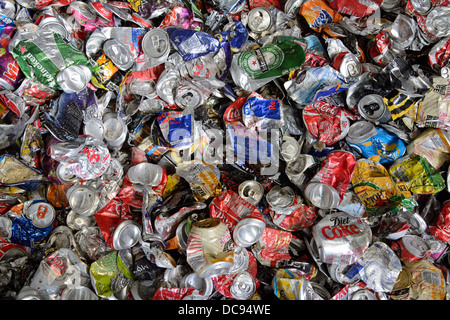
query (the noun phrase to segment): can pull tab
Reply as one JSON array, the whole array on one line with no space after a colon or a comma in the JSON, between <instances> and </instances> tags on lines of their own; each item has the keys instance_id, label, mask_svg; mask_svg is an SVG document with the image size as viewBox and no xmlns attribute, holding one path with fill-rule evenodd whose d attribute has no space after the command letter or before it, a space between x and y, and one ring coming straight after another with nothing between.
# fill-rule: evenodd
<instances>
[{"instance_id":1,"label":"can pull tab","mask_svg":"<svg viewBox=\"0 0 450 320\"><path fill-rule=\"evenodd\" d=\"M160 37L157 35L153 35L151 38L152 41L152 45L156 48L158 52L161 52L163 47L163 46L160 45Z\"/></svg>"},{"instance_id":2,"label":"can pull tab","mask_svg":"<svg viewBox=\"0 0 450 320\"><path fill-rule=\"evenodd\" d=\"M41 219L45 218L46 212L47 214L48 208L46 206L42 206L42 205L38 207L37 216L36 214L37 218Z\"/></svg>"}]
</instances>

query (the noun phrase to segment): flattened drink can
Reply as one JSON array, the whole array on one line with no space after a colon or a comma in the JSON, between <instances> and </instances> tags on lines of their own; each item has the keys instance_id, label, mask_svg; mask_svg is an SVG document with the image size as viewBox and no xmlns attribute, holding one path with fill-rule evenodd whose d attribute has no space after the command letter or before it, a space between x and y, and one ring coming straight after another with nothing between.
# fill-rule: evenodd
<instances>
[{"instance_id":1,"label":"flattened drink can","mask_svg":"<svg viewBox=\"0 0 450 320\"><path fill-rule=\"evenodd\" d=\"M207 218L193 223L192 227L189 233L188 243L186 251L187 261L194 271L202 278L207 278L217 276L223 274L228 273L233 265L233 253L234 245L229 231L226 225L217 218Z\"/></svg>"},{"instance_id":2,"label":"flattened drink can","mask_svg":"<svg viewBox=\"0 0 450 320\"><path fill-rule=\"evenodd\" d=\"M353 172L356 166L356 160L353 154L346 151L338 150L330 153L321 163L322 168L319 171L306 186L305 191L305 197L316 207L323 209L327 209L336 208L342 200L351 180Z\"/></svg>"},{"instance_id":3,"label":"flattened drink can","mask_svg":"<svg viewBox=\"0 0 450 320\"><path fill-rule=\"evenodd\" d=\"M392 163L404 154L406 150L406 145L398 136L388 131L381 127L377 127L366 121L355 122L350 128L346 140L349 145L356 150L366 158L376 161L382 164L388 163Z\"/></svg>"},{"instance_id":4,"label":"flattened drink can","mask_svg":"<svg viewBox=\"0 0 450 320\"><path fill-rule=\"evenodd\" d=\"M320 260L325 263L332 264L340 263L345 264L352 264L358 260L369 246L372 239L372 233L370 227L360 219L351 216L342 212L337 212L327 215L315 225L312 228L313 237L316 243Z\"/></svg>"}]
</instances>

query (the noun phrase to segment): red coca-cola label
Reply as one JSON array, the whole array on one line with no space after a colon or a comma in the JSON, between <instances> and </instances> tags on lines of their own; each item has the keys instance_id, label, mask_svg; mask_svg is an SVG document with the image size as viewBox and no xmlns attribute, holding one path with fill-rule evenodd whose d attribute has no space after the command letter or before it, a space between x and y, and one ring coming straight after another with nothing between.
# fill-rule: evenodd
<instances>
[{"instance_id":1,"label":"red coca-cola label","mask_svg":"<svg viewBox=\"0 0 450 320\"><path fill-rule=\"evenodd\" d=\"M126 220L139 220L140 218L133 215L131 211L130 206L123 201L117 196L116 196L103 208L93 215L100 230L101 231L106 243L109 247L113 248L112 242L113 238L112 236L115 229L120 223Z\"/></svg>"},{"instance_id":2,"label":"red coca-cola label","mask_svg":"<svg viewBox=\"0 0 450 320\"><path fill-rule=\"evenodd\" d=\"M279 214L273 211L269 211L273 222L278 226L285 230L293 232L298 231L304 228L310 227L316 219L318 215L318 208L301 203L299 205L299 197L296 197L292 205L295 209L289 214Z\"/></svg>"},{"instance_id":3,"label":"red coca-cola label","mask_svg":"<svg viewBox=\"0 0 450 320\"><path fill-rule=\"evenodd\" d=\"M318 101L308 105L303 109L303 120L309 132L321 142L327 145L332 145L344 138L348 131L350 126L350 121L349 119L350 113L344 111L342 108L335 106L328 102Z\"/></svg>"},{"instance_id":4,"label":"red coca-cola label","mask_svg":"<svg viewBox=\"0 0 450 320\"><path fill-rule=\"evenodd\" d=\"M356 164L356 159L354 155L349 152L343 151L333 151L322 161L321 165L322 167L316 175L309 182L325 184L332 187L338 191L341 201L351 181Z\"/></svg>"},{"instance_id":5,"label":"red coca-cola label","mask_svg":"<svg viewBox=\"0 0 450 320\"><path fill-rule=\"evenodd\" d=\"M100 1L96 1L90 3L92 7L96 12L98 14L104 19L108 21L111 21L113 17L113 13L105 8L103 5Z\"/></svg>"},{"instance_id":6,"label":"red coca-cola label","mask_svg":"<svg viewBox=\"0 0 450 320\"><path fill-rule=\"evenodd\" d=\"M55 274L55 275L59 277L65 274L66 266L64 263L57 255L58 254L53 254L49 256L44 260L52 270Z\"/></svg>"},{"instance_id":7,"label":"red coca-cola label","mask_svg":"<svg viewBox=\"0 0 450 320\"><path fill-rule=\"evenodd\" d=\"M340 13L361 18L372 14L375 10L379 8L383 0L332 0L328 2L329 6Z\"/></svg>"},{"instance_id":8,"label":"red coca-cola label","mask_svg":"<svg viewBox=\"0 0 450 320\"><path fill-rule=\"evenodd\" d=\"M2 261L3 257L7 254L9 250L16 248L18 248L22 249L25 254L26 252L26 248L18 244L12 243L7 240L3 238L0 238L0 261Z\"/></svg>"},{"instance_id":9,"label":"red coca-cola label","mask_svg":"<svg viewBox=\"0 0 450 320\"><path fill-rule=\"evenodd\" d=\"M252 9L259 7L264 7L268 8L275 7L280 10L284 10L282 5L281 5L280 1L276 0L249 0L249 8Z\"/></svg>"},{"instance_id":10,"label":"red coca-cola label","mask_svg":"<svg viewBox=\"0 0 450 320\"><path fill-rule=\"evenodd\" d=\"M182 300L193 293L196 289L192 288L167 288L159 287L158 289L153 296L152 300Z\"/></svg>"},{"instance_id":11,"label":"red coca-cola label","mask_svg":"<svg viewBox=\"0 0 450 320\"><path fill-rule=\"evenodd\" d=\"M428 59L431 66L433 67L436 65L440 67L442 67L446 64L450 57L450 39L448 39L443 45L433 50L434 48L430 51Z\"/></svg>"},{"instance_id":12,"label":"red coca-cola label","mask_svg":"<svg viewBox=\"0 0 450 320\"><path fill-rule=\"evenodd\" d=\"M450 242L450 200L444 202L443 206L439 215L436 221L433 222L429 227L430 232L436 239L447 242Z\"/></svg>"},{"instance_id":13,"label":"red coca-cola label","mask_svg":"<svg viewBox=\"0 0 450 320\"><path fill-rule=\"evenodd\" d=\"M347 237L353 235L358 234L361 232L358 227L354 224L349 224L351 225L339 225L334 227L328 226L323 227L321 231L321 232L324 237L325 238L329 240L339 239L343 237Z\"/></svg>"},{"instance_id":14,"label":"red coca-cola label","mask_svg":"<svg viewBox=\"0 0 450 320\"><path fill-rule=\"evenodd\" d=\"M233 295L230 292L231 285L233 284L233 280L238 274L230 275L224 274L212 279L213 280L216 288L220 293L226 297L234 299ZM257 272L257 261L255 257L252 252L248 251L249 257L249 262L246 271L254 278L256 290L259 288L260 283L256 276Z\"/></svg>"},{"instance_id":15,"label":"red coca-cola label","mask_svg":"<svg viewBox=\"0 0 450 320\"><path fill-rule=\"evenodd\" d=\"M240 123L242 123L242 107L245 103L247 99L246 97L239 97L231 104L227 107L224 113L223 118L224 122L227 124L234 125Z\"/></svg>"},{"instance_id":16,"label":"red coca-cola label","mask_svg":"<svg viewBox=\"0 0 450 320\"><path fill-rule=\"evenodd\" d=\"M256 207L241 197L235 192L231 190L227 190L219 196L214 198L210 205L209 209L210 213L210 217L214 218L218 218L222 222L232 231L239 221L240 221L245 217L251 217L259 220L264 221L262 215Z\"/></svg>"},{"instance_id":17,"label":"red coca-cola label","mask_svg":"<svg viewBox=\"0 0 450 320\"><path fill-rule=\"evenodd\" d=\"M276 267L281 261L290 260L291 256L289 253L289 245L293 236L291 232L266 227L260 240L263 244L262 249L259 253L260 261L262 264L272 267Z\"/></svg>"}]
</instances>

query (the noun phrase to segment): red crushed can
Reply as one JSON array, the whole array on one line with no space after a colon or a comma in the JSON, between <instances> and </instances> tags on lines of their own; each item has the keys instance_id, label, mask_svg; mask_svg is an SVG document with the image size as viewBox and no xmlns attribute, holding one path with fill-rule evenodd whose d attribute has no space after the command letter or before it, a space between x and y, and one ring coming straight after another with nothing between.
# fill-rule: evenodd
<instances>
[{"instance_id":1,"label":"red crushed can","mask_svg":"<svg viewBox=\"0 0 450 320\"><path fill-rule=\"evenodd\" d=\"M383 1L381 0L332 0L328 2L329 6L340 13L349 15L357 17L364 17L372 14L376 10L380 7Z\"/></svg>"},{"instance_id":2,"label":"red crushed can","mask_svg":"<svg viewBox=\"0 0 450 320\"><path fill-rule=\"evenodd\" d=\"M329 209L336 208L340 204L351 181L354 169L356 168L356 158L352 153L340 150L336 150L331 152L321 163L321 167L322 167L306 186L305 191L305 197L316 207L323 209Z\"/></svg>"}]
</instances>

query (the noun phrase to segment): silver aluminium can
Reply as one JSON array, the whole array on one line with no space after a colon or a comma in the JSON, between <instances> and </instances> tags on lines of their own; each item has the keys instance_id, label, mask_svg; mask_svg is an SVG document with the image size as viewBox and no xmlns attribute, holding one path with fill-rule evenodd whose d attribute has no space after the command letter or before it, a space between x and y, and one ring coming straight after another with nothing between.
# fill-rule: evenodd
<instances>
[{"instance_id":1,"label":"silver aluminium can","mask_svg":"<svg viewBox=\"0 0 450 320\"><path fill-rule=\"evenodd\" d=\"M181 283L181 288L194 288L200 291L205 297L209 297L212 293L214 288L214 284L213 283L212 278L201 278L196 272L192 272L192 273L187 274L182 278Z\"/></svg>"},{"instance_id":2,"label":"silver aluminium can","mask_svg":"<svg viewBox=\"0 0 450 320\"><path fill-rule=\"evenodd\" d=\"M251 30L256 33L261 33L265 31L267 31L272 27L273 23L273 21L271 13L267 8L263 7L257 7L253 9L248 13L248 25Z\"/></svg>"},{"instance_id":3,"label":"silver aluminium can","mask_svg":"<svg viewBox=\"0 0 450 320\"><path fill-rule=\"evenodd\" d=\"M39 228L44 228L50 226L53 222L55 220L56 214L54 207L50 204L45 202L37 202L30 205L26 210L25 214L28 218L32 220L33 225Z\"/></svg>"},{"instance_id":4,"label":"silver aluminium can","mask_svg":"<svg viewBox=\"0 0 450 320\"><path fill-rule=\"evenodd\" d=\"M70 35L70 33L67 29L65 25L56 17L50 16L43 18L39 24L39 29L42 30L52 31L52 32L60 34L63 38L67 39Z\"/></svg>"},{"instance_id":5,"label":"silver aluminium can","mask_svg":"<svg viewBox=\"0 0 450 320\"><path fill-rule=\"evenodd\" d=\"M348 300L378 300L375 294L371 291L367 289L361 289L354 292L349 296Z\"/></svg>"},{"instance_id":6,"label":"silver aluminium can","mask_svg":"<svg viewBox=\"0 0 450 320\"><path fill-rule=\"evenodd\" d=\"M384 123L388 122L392 120L392 116L383 99L380 95L376 94L370 94L363 97L358 103L358 110L360 115L365 119L369 121Z\"/></svg>"},{"instance_id":7,"label":"silver aluminium can","mask_svg":"<svg viewBox=\"0 0 450 320\"><path fill-rule=\"evenodd\" d=\"M189 233L188 244L186 251L187 261L194 271L202 278L214 277L220 275L228 273L233 266L233 251L234 245L229 231L226 225L217 218L207 218L193 223L192 227Z\"/></svg>"},{"instance_id":8,"label":"silver aluminium can","mask_svg":"<svg viewBox=\"0 0 450 320\"><path fill-rule=\"evenodd\" d=\"M24 286L20 291L16 297L16 300L44 300L44 298L40 292L39 290L32 288L29 286Z\"/></svg>"},{"instance_id":9,"label":"silver aluminium can","mask_svg":"<svg viewBox=\"0 0 450 320\"><path fill-rule=\"evenodd\" d=\"M245 271L241 271L241 272L237 274L234 278L232 283L230 287L230 293L235 299L240 300L247 300L251 298L255 294L256 290L256 285L255 280L249 272Z\"/></svg>"},{"instance_id":10,"label":"silver aluminium can","mask_svg":"<svg viewBox=\"0 0 450 320\"><path fill-rule=\"evenodd\" d=\"M61 300L99 300L99 298L92 290L87 287L83 286L76 286L74 287L68 287L64 289L63 290L61 294Z\"/></svg>"},{"instance_id":11,"label":"silver aluminium can","mask_svg":"<svg viewBox=\"0 0 450 320\"><path fill-rule=\"evenodd\" d=\"M69 204L74 212L86 216L90 216L94 214L100 201L100 198L97 190L90 186L86 185L75 184L67 190L67 193L66 193Z\"/></svg>"},{"instance_id":12,"label":"silver aluminium can","mask_svg":"<svg viewBox=\"0 0 450 320\"><path fill-rule=\"evenodd\" d=\"M125 220L118 225L114 231L113 236L113 245L114 249L118 250L122 250L130 248L137 244L141 237L141 226L136 222L132 220Z\"/></svg>"},{"instance_id":13,"label":"silver aluminium can","mask_svg":"<svg viewBox=\"0 0 450 320\"><path fill-rule=\"evenodd\" d=\"M433 7L432 0L409 0L411 3L415 11L421 15L427 15L428 13L432 8Z\"/></svg>"},{"instance_id":14,"label":"silver aluminium can","mask_svg":"<svg viewBox=\"0 0 450 320\"><path fill-rule=\"evenodd\" d=\"M73 184L81 180L79 178L69 170L69 169L64 163L60 162L56 170L56 176L62 183L67 184Z\"/></svg>"},{"instance_id":15,"label":"silver aluminium can","mask_svg":"<svg viewBox=\"0 0 450 320\"><path fill-rule=\"evenodd\" d=\"M264 194L264 189L262 185L258 182L253 180L248 180L241 183L238 188L238 192L239 196L255 206L260 202Z\"/></svg>"},{"instance_id":16,"label":"silver aluminium can","mask_svg":"<svg viewBox=\"0 0 450 320\"><path fill-rule=\"evenodd\" d=\"M135 61L131 52L126 46L115 39L110 39L105 41L102 48L105 55L109 57L116 67L117 66L120 70L125 71L131 68Z\"/></svg>"},{"instance_id":17,"label":"silver aluminium can","mask_svg":"<svg viewBox=\"0 0 450 320\"><path fill-rule=\"evenodd\" d=\"M431 10L428 14L426 18L425 24L428 31L432 34L438 37L445 37L450 36L450 7L439 6L441 7L436 7Z\"/></svg>"},{"instance_id":18,"label":"silver aluminium can","mask_svg":"<svg viewBox=\"0 0 450 320\"><path fill-rule=\"evenodd\" d=\"M69 93L74 93L79 92L85 88L91 79L92 74L89 68L85 65L74 65L66 68L57 73L57 82L63 91Z\"/></svg>"},{"instance_id":19,"label":"silver aluminium can","mask_svg":"<svg viewBox=\"0 0 450 320\"><path fill-rule=\"evenodd\" d=\"M233 231L233 239L237 245L245 248L249 247L257 242L262 236L264 232L266 225L264 221L250 217L246 217L238 222Z\"/></svg>"},{"instance_id":20,"label":"silver aluminium can","mask_svg":"<svg viewBox=\"0 0 450 320\"><path fill-rule=\"evenodd\" d=\"M142 49L145 55L151 58L157 59L169 54L170 50L170 40L168 35L166 31L160 28L153 28L146 33L142 39Z\"/></svg>"}]
</instances>

